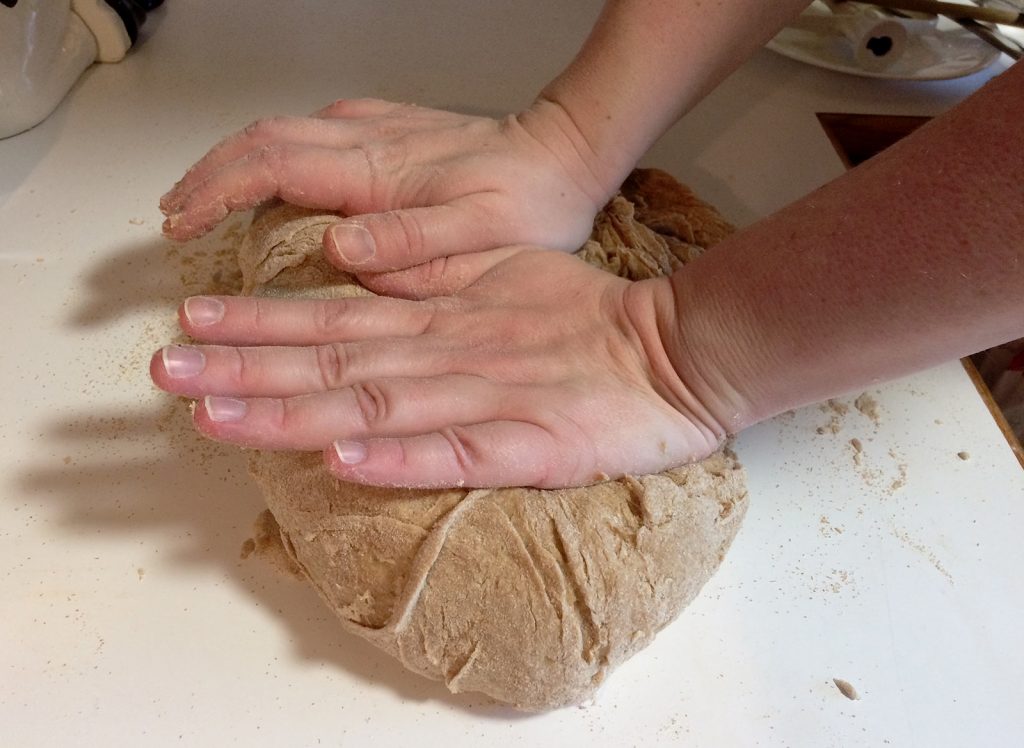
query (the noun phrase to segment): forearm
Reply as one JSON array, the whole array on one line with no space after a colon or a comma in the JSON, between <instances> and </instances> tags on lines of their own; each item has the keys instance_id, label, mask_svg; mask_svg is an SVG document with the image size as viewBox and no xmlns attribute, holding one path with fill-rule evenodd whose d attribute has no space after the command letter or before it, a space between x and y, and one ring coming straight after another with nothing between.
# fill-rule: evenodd
<instances>
[{"instance_id":1,"label":"forearm","mask_svg":"<svg viewBox=\"0 0 1024 748\"><path fill-rule=\"evenodd\" d=\"M537 105L553 104L567 112L597 162L601 180L616 187L651 144L671 125L809 3L805 0L778 0L766 3L748 0L609 0L584 46L569 67L542 91Z\"/></svg>"},{"instance_id":2,"label":"forearm","mask_svg":"<svg viewBox=\"0 0 1024 748\"><path fill-rule=\"evenodd\" d=\"M733 431L779 412L958 357L1024 334L1024 66L1017 65L957 108L855 170L723 243L672 278L672 295L663 299L664 334L677 369L713 407L724 430Z\"/></svg>"}]
</instances>

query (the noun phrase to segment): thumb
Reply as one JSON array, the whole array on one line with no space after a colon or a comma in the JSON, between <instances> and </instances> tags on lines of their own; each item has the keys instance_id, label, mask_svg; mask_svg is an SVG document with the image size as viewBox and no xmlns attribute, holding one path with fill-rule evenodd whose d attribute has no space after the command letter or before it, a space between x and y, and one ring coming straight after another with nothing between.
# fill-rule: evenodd
<instances>
[{"instance_id":1,"label":"thumb","mask_svg":"<svg viewBox=\"0 0 1024 748\"><path fill-rule=\"evenodd\" d=\"M378 273L411 268L441 257L491 249L507 242L497 242L499 224L483 205L466 198L445 205L397 210L351 217L331 226L325 231L323 242L325 256L331 263L344 270L357 273Z\"/></svg>"},{"instance_id":2,"label":"thumb","mask_svg":"<svg viewBox=\"0 0 1024 748\"><path fill-rule=\"evenodd\" d=\"M505 247L498 249L440 258L403 270L380 273L357 274L357 278L366 288L380 295L418 300L432 297L452 295L472 284L496 265L521 251L525 247Z\"/></svg>"}]
</instances>

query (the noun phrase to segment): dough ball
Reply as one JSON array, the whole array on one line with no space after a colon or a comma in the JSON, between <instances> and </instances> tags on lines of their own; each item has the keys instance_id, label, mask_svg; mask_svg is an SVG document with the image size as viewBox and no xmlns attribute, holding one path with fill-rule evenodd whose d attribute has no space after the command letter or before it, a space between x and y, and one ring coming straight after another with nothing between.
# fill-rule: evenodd
<instances>
[{"instance_id":1,"label":"dough ball","mask_svg":"<svg viewBox=\"0 0 1024 748\"><path fill-rule=\"evenodd\" d=\"M575 489L413 490L376 488L340 482L325 471L320 453L254 452L249 467L278 523L284 547L346 629L360 635L423 676L443 681L452 692L477 691L523 710L538 711L586 701L611 670L642 648L690 602L718 567L741 523L747 500L744 473L733 455L725 449L700 462L654 475L630 477ZM717 213L664 172L638 169L596 219L592 238L578 253L582 259L634 280L670 273L732 230ZM278 203L258 213L239 257L247 293L321 298L370 294L354 278L331 267L321 255L321 236L335 218Z\"/></svg>"}]
</instances>

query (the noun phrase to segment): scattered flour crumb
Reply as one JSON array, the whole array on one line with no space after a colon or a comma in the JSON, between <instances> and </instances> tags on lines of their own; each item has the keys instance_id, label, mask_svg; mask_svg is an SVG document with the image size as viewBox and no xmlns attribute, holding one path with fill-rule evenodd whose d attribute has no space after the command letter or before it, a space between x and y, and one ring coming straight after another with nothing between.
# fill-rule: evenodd
<instances>
[{"instance_id":1,"label":"scattered flour crumb","mask_svg":"<svg viewBox=\"0 0 1024 748\"><path fill-rule=\"evenodd\" d=\"M953 577L940 561L934 552L922 543L912 538L906 530L899 528L893 528L893 534L907 547L917 552L929 561L934 567L938 571L945 577L950 584L954 583Z\"/></svg>"},{"instance_id":2,"label":"scattered flour crumb","mask_svg":"<svg viewBox=\"0 0 1024 748\"><path fill-rule=\"evenodd\" d=\"M848 441L854 451L853 460L855 465L860 466L863 460L863 446L861 442L858 438L853 438Z\"/></svg>"},{"instance_id":3,"label":"scattered flour crumb","mask_svg":"<svg viewBox=\"0 0 1024 748\"><path fill-rule=\"evenodd\" d=\"M267 509L261 512L257 517L254 523L254 537L248 539L243 542L240 555L241 559L246 559L254 553L268 562L278 570L292 577L301 578L303 574L302 570L289 554L285 547L282 539L279 525L271 512Z\"/></svg>"},{"instance_id":4,"label":"scattered flour crumb","mask_svg":"<svg viewBox=\"0 0 1024 748\"><path fill-rule=\"evenodd\" d=\"M819 522L819 529L822 536L827 538L831 537L835 534L842 534L844 530L841 526L836 526L832 524L827 516L821 515Z\"/></svg>"},{"instance_id":5,"label":"scattered flour crumb","mask_svg":"<svg viewBox=\"0 0 1024 748\"><path fill-rule=\"evenodd\" d=\"M897 464L898 476L890 483L889 492L894 493L900 490L905 486L907 481L908 467L906 463L902 461L900 456L896 454L893 450L889 450L889 454Z\"/></svg>"},{"instance_id":6,"label":"scattered flour crumb","mask_svg":"<svg viewBox=\"0 0 1024 748\"><path fill-rule=\"evenodd\" d=\"M840 692L847 698L851 700L859 700L859 695L853 686L846 680L839 678L834 678L833 681Z\"/></svg>"},{"instance_id":7,"label":"scattered flour crumb","mask_svg":"<svg viewBox=\"0 0 1024 748\"><path fill-rule=\"evenodd\" d=\"M840 419L837 415L832 415L828 423L822 426L816 427L816 434L823 435L827 433L836 434L842 429L842 423Z\"/></svg>"},{"instance_id":8,"label":"scattered flour crumb","mask_svg":"<svg viewBox=\"0 0 1024 748\"><path fill-rule=\"evenodd\" d=\"M846 415L850 410L850 406L840 401L832 399L818 406L822 412L830 414L830 418L828 423L822 426L816 428L816 433L823 435L827 433L836 434L842 429L842 417Z\"/></svg>"},{"instance_id":9,"label":"scattered flour crumb","mask_svg":"<svg viewBox=\"0 0 1024 748\"><path fill-rule=\"evenodd\" d=\"M846 415L849 411L849 406L842 402L835 399L831 399L827 401L828 407L840 416Z\"/></svg>"},{"instance_id":10,"label":"scattered flour crumb","mask_svg":"<svg viewBox=\"0 0 1024 748\"><path fill-rule=\"evenodd\" d=\"M856 398L854 402L856 409L877 425L880 420L880 416L878 402L869 394L866 391Z\"/></svg>"}]
</instances>

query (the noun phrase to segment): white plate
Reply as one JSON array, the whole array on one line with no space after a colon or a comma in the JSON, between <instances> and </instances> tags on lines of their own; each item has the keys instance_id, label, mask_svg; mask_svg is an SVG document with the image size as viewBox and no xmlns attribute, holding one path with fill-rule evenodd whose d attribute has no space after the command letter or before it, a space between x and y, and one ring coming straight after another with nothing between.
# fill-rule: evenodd
<instances>
[{"instance_id":1,"label":"white plate","mask_svg":"<svg viewBox=\"0 0 1024 748\"><path fill-rule=\"evenodd\" d=\"M911 34L904 54L885 69L880 71L866 70L855 62L853 48L849 41L839 33L822 33L810 30L788 27L779 32L766 46L770 49L789 58L826 69L860 76L889 79L932 80L950 79L972 74L988 67L999 57L1000 52L955 23L940 17L937 24ZM828 12L823 3L816 0L806 13Z\"/></svg>"}]
</instances>

